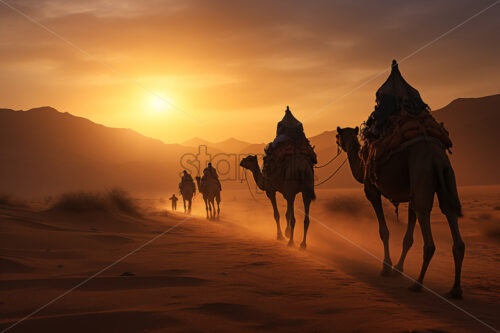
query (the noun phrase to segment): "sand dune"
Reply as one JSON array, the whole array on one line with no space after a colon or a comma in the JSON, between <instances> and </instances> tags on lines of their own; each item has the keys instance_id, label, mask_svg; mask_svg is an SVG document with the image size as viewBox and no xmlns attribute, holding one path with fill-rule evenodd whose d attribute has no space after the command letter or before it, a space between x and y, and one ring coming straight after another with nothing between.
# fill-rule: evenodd
<instances>
[{"instance_id":1,"label":"sand dune","mask_svg":"<svg viewBox=\"0 0 500 333\"><path fill-rule=\"evenodd\" d=\"M119 332L154 331L256 331L417 332L484 332L485 327L439 298L427 292L416 294L406 291L411 282L401 277L379 277L380 264L365 252L313 221L311 225L308 251L300 251L274 239L275 233L270 207L263 195L257 195L257 203L244 191L226 191L224 197L240 199L223 201L221 221L213 222L198 216L205 213L197 196L193 217L185 221L184 214L152 214L141 217L101 214L96 225L91 213L87 221L81 216L75 222L71 214L59 215L1 206L0 213L8 217L3 222L1 262L0 305L3 315L0 321L0 328L5 328L174 225L182 224L13 328L10 332L33 332L43 330ZM498 293L500 289L500 275L496 269L500 260L496 239L489 236L491 224L500 222L500 211L495 209L500 201L500 189L492 187L462 189L466 216L461 222L467 249L463 278L465 300L453 302L494 327L500 327ZM366 250L380 257L382 251L375 220L364 207L360 190L338 191L320 191L312 209L313 216ZM433 230L438 248L425 284L443 295L452 283L451 239L443 216L433 211ZM397 259L405 224L396 222L392 211L388 210L393 261ZM406 270L410 276L416 276L421 260L421 240L416 229L416 242L408 257ZM301 216L297 217L297 240L302 234ZM125 228L121 230L116 226L121 220ZM41 229L36 223L54 227ZM352 206L334 204L350 201ZM400 219L406 219L403 208Z\"/></svg>"}]
</instances>

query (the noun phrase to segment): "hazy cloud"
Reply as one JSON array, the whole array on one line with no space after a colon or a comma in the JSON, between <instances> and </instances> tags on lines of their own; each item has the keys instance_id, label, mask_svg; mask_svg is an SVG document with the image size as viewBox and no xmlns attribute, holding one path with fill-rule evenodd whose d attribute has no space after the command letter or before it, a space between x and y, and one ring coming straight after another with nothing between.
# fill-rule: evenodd
<instances>
[{"instance_id":1,"label":"hazy cloud","mask_svg":"<svg viewBox=\"0 0 500 333\"><path fill-rule=\"evenodd\" d=\"M192 130L200 131L199 136L217 139L233 135L262 142L269 134L269 122L281 118L282 106L292 104L302 117L324 106L390 65L392 58L401 59L493 2L491 1L307 1L119 1L104 1L22 0L10 3L117 70L140 81L144 85L173 97L179 105L207 121L205 128L192 125ZM133 123L128 124L120 116L124 108L137 108L139 104L127 100L130 96L122 93L127 83L121 77L0 4L0 72L3 79L0 96L6 107L26 108L38 105L42 94L52 97L43 104L62 105L68 111L92 118L112 126L127 126L168 141L181 141L191 136L184 130L170 129L168 123L139 128ZM404 74L432 107L441 106L455 97L477 96L498 93L500 73L499 19L500 6L496 6L401 65ZM305 125L312 134L329 129L327 123L348 122L358 123L367 116L373 104L375 90L386 77L381 77L319 115L309 118ZM230 133L230 128L213 133L210 129L217 128L217 117L225 112L238 114L237 119L255 123L259 128L251 133ZM82 93L103 103L94 102L90 114L84 101L72 102L69 97ZM110 100L123 102L115 105L107 102L101 86L105 86ZM185 119L184 129L190 128L189 119Z\"/></svg>"}]
</instances>

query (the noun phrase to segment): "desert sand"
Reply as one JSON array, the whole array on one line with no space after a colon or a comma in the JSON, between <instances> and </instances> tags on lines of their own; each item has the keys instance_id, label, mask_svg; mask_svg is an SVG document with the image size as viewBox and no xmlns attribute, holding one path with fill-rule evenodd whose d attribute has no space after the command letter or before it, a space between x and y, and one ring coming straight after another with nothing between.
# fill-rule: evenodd
<instances>
[{"instance_id":1,"label":"desert sand","mask_svg":"<svg viewBox=\"0 0 500 333\"><path fill-rule=\"evenodd\" d=\"M148 210L140 217L117 214L91 212L78 214L7 205L0 206L1 227L0 328L5 329L102 270L107 269L12 328L8 332L64 331L69 332L161 332L165 331L186 332L288 331L313 332L487 332L492 330L478 321L500 330L500 249L500 186L460 188L465 216L459 223L467 246L463 270L464 300L445 300L430 292L413 293L406 290L412 281L402 276L383 277L379 275L382 251L376 219L360 189L318 191L318 198L311 206L312 219L306 252L297 248L302 236L302 215L297 216L296 245L293 249L276 240L272 210L264 194L256 193L253 199L242 183L242 190L222 191L221 220L207 221L199 194L195 199L193 214L188 216L180 212L172 213L168 204L155 200L139 200ZM432 226L437 249L424 282L439 295L444 295L452 285L453 260L451 250L451 238L447 224L436 205L433 211ZM391 232L391 253L393 262L397 261L406 224L405 206L401 204L400 221L396 221L392 207L388 203L386 211ZM411 277L416 277L421 264L422 246L420 231L417 226L414 245L408 256L404 271ZM283 200L281 201L282 226L284 222ZM141 248L114 265L117 260Z\"/></svg>"}]
</instances>

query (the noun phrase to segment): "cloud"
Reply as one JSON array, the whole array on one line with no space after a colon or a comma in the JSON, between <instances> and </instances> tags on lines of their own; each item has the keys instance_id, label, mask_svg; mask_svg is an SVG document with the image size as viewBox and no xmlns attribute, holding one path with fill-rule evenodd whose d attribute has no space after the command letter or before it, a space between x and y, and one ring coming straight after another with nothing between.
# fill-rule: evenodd
<instances>
[{"instance_id":1,"label":"cloud","mask_svg":"<svg viewBox=\"0 0 500 333\"><path fill-rule=\"evenodd\" d=\"M185 108L217 114L208 120L216 122L220 114L241 111L238 118L264 124L272 109L280 105L293 104L313 112L349 91L388 66L393 58L401 59L488 5L491 1L378 1L204 1L200 0L142 1L105 1L21 0L13 4L82 49L109 65L111 70L71 47L5 7L0 6L0 75L13 83L4 91L5 103L16 104L21 97L26 105L33 103L26 94L15 93L27 89L49 89L43 75L49 78L51 89L85 90L87 94L102 97L99 85L116 86L117 95L127 80L115 71L177 96ZM500 56L498 16L499 5L463 26L401 65L403 73L431 105L441 106L451 99L469 94L485 94L498 92L500 69L496 60ZM375 89L385 80L381 77L311 119L309 125L316 133L329 122L348 121L359 122L372 110ZM74 106L83 116L85 105L80 104ZM219 139L237 134L221 133Z\"/></svg>"}]
</instances>

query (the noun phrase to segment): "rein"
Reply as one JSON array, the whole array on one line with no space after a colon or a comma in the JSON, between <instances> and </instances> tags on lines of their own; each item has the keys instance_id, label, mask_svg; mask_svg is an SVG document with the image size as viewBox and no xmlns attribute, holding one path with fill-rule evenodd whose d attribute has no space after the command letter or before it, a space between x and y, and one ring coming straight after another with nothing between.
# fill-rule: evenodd
<instances>
[{"instance_id":1,"label":"rein","mask_svg":"<svg viewBox=\"0 0 500 333\"><path fill-rule=\"evenodd\" d=\"M328 165L332 162L339 156L340 156L341 152L341 151L342 150L338 149L338 153L334 157L324 164L320 166L315 166L313 167L317 169L322 168Z\"/></svg>"},{"instance_id":2,"label":"rein","mask_svg":"<svg viewBox=\"0 0 500 333\"><path fill-rule=\"evenodd\" d=\"M334 177L340 170L344 165L347 162L348 158L346 157L342 163L340 165L332 174L322 181L320 183L314 184L315 188L317 186L319 186L325 183Z\"/></svg>"}]
</instances>

